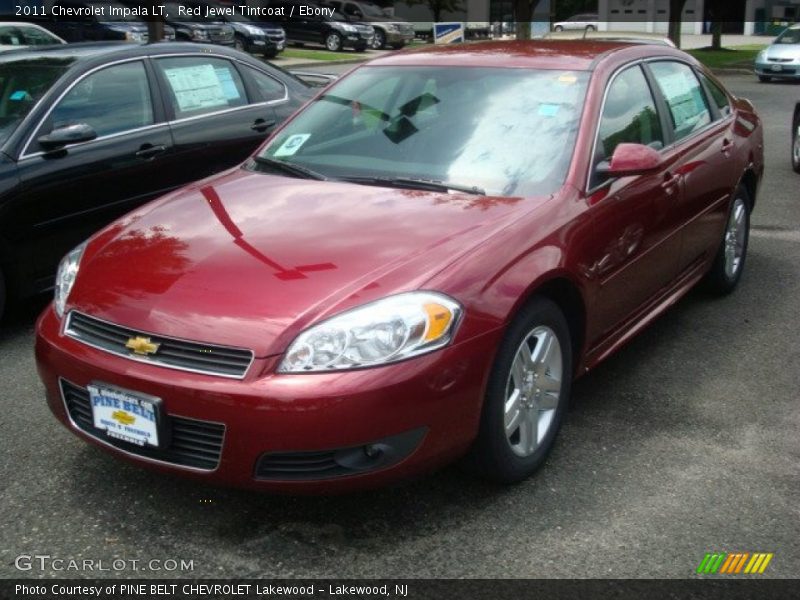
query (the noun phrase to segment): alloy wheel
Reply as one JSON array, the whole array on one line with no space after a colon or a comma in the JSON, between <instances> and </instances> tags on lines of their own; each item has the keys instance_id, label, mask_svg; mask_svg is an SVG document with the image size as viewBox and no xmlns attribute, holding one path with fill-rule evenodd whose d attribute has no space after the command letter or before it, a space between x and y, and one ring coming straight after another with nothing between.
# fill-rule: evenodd
<instances>
[{"instance_id":1,"label":"alloy wheel","mask_svg":"<svg viewBox=\"0 0 800 600\"><path fill-rule=\"evenodd\" d=\"M547 326L540 325L527 334L516 352L507 381L504 408L504 421L506 438L513 452L518 456L525 457L532 455L539 447L551 427L561 395L563 370L563 359L561 346L555 332Z\"/></svg>"},{"instance_id":2,"label":"alloy wheel","mask_svg":"<svg viewBox=\"0 0 800 600\"><path fill-rule=\"evenodd\" d=\"M341 40L338 34L332 33L327 36L326 41L326 46L329 51L333 51L335 52L340 50L341 46Z\"/></svg>"},{"instance_id":3,"label":"alloy wheel","mask_svg":"<svg viewBox=\"0 0 800 600\"><path fill-rule=\"evenodd\" d=\"M746 206L743 198L737 197L734 202L729 218L725 234L724 242L725 246L725 274L730 279L734 279L741 267L745 248L747 228L746 217Z\"/></svg>"}]
</instances>

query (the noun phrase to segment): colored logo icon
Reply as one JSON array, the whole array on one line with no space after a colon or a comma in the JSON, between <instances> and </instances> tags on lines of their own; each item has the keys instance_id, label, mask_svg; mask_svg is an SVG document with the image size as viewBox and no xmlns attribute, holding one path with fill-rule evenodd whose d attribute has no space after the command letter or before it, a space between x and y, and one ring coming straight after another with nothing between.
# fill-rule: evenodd
<instances>
[{"instance_id":1,"label":"colored logo icon","mask_svg":"<svg viewBox=\"0 0 800 600\"><path fill-rule=\"evenodd\" d=\"M763 574L774 555L773 553L751 553L745 552L735 553L714 552L705 554L695 573L702 574Z\"/></svg>"}]
</instances>

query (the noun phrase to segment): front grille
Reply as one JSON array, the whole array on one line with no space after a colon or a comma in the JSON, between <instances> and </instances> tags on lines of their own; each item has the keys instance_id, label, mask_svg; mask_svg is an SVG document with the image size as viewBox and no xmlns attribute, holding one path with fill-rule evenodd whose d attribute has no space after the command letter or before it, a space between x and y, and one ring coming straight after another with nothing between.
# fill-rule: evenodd
<instances>
[{"instance_id":1,"label":"front grille","mask_svg":"<svg viewBox=\"0 0 800 600\"><path fill-rule=\"evenodd\" d=\"M60 384L63 401L70 418L78 429L108 444L132 454L167 463L204 470L214 470L218 465L222 449L225 428L224 424L189 419L166 414L166 447L162 448L144 447L106 436L104 431L94 427L89 392L85 389L61 379Z\"/></svg>"},{"instance_id":2,"label":"front grille","mask_svg":"<svg viewBox=\"0 0 800 600\"><path fill-rule=\"evenodd\" d=\"M159 336L116 325L72 310L69 314L65 332L68 336L94 347L123 357L154 365L205 374L235 378L243 378L254 358L253 352L248 350L206 344ZM139 336L147 336L153 344L159 344L158 351L148 356L134 354L126 346L129 340Z\"/></svg>"},{"instance_id":3,"label":"front grille","mask_svg":"<svg viewBox=\"0 0 800 600\"><path fill-rule=\"evenodd\" d=\"M768 58L769 63L770 62L779 63L785 63L792 62L793 58Z\"/></svg>"},{"instance_id":4,"label":"front grille","mask_svg":"<svg viewBox=\"0 0 800 600\"><path fill-rule=\"evenodd\" d=\"M256 469L256 477L263 479L284 480L301 479L321 479L354 473L356 471L338 464L335 459L336 451L322 451L320 452L304 452L264 454L258 462Z\"/></svg>"}]
</instances>

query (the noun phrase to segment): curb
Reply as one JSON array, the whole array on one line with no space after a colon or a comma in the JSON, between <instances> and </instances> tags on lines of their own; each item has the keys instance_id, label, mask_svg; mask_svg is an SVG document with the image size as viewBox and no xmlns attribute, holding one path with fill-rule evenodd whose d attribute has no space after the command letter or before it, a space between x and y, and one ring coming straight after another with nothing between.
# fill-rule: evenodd
<instances>
[{"instance_id":1,"label":"curb","mask_svg":"<svg viewBox=\"0 0 800 600\"><path fill-rule=\"evenodd\" d=\"M754 75L753 69L741 68L714 68L710 69L714 74L719 75Z\"/></svg>"},{"instance_id":2,"label":"curb","mask_svg":"<svg viewBox=\"0 0 800 600\"><path fill-rule=\"evenodd\" d=\"M373 57L354 59L328 60L320 60L301 63L296 63L289 65L283 66L279 63L275 63L283 68L300 68L321 67L327 65L338 65L357 64L362 63L377 57Z\"/></svg>"}]
</instances>

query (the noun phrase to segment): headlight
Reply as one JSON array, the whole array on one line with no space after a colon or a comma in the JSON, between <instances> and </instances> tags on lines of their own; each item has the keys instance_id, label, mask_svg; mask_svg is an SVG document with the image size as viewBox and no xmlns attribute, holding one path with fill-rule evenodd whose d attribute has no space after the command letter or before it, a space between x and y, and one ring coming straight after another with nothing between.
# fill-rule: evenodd
<instances>
[{"instance_id":1,"label":"headlight","mask_svg":"<svg viewBox=\"0 0 800 600\"><path fill-rule=\"evenodd\" d=\"M387 364L429 352L442 347L450 342L462 311L460 305L444 295L432 292L409 292L376 301L333 317L310 328L299 335L289 347L278 369L282 374L314 371L332 371Z\"/></svg>"},{"instance_id":2,"label":"headlight","mask_svg":"<svg viewBox=\"0 0 800 600\"><path fill-rule=\"evenodd\" d=\"M357 29L355 26L348 24L341 24L341 26L342 30L348 32L352 33L357 31Z\"/></svg>"},{"instance_id":3,"label":"headlight","mask_svg":"<svg viewBox=\"0 0 800 600\"><path fill-rule=\"evenodd\" d=\"M764 62L766 59L766 50L761 50L758 54L756 58L756 62Z\"/></svg>"},{"instance_id":4,"label":"headlight","mask_svg":"<svg viewBox=\"0 0 800 600\"><path fill-rule=\"evenodd\" d=\"M144 41L144 35L139 32L133 32L127 31L129 32L125 32L125 39L128 41L140 42Z\"/></svg>"},{"instance_id":5,"label":"headlight","mask_svg":"<svg viewBox=\"0 0 800 600\"><path fill-rule=\"evenodd\" d=\"M209 39L208 33L204 30L200 29L194 29L191 33L191 38L197 40L204 40Z\"/></svg>"},{"instance_id":6,"label":"headlight","mask_svg":"<svg viewBox=\"0 0 800 600\"><path fill-rule=\"evenodd\" d=\"M65 305L78 273L81 258L86 246L86 241L72 250L61 260L57 272L55 285L54 304L55 310L59 317L63 317Z\"/></svg>"},{"instance_id":7,"label":"headlight","mask_svg":"<svg viewBox=\"0 0 800 600\"><path fill-rule=\"evenodd\" d=\"M265 32L261 29L255 26L244 24L243 26L246 31L251 35L261 37L265 35Z\"/></svg>"}]
</instances>

